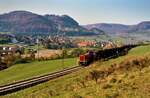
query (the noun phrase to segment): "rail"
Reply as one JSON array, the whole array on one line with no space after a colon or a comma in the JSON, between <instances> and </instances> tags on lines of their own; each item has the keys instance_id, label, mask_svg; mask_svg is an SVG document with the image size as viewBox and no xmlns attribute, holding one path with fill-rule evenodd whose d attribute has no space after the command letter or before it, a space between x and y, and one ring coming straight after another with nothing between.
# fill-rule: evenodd
<instances>
[{"instance_id":1,"label":"rail","mask_svg":"<svg viewBox=\"0 0 150 98\"><path fill-rule=\"evenodd\" d=\"M74 66L76 67L67 68L63 70L59 71L44 75L36 77L33 77L33 78L20 81L5 85L1 86L0 87L0 96L15 92L26 88L31 87L38 84L48 81L52 79L53 79L66 75L76 71L82 68L81 66Z\"/></svg>"}]
</instances>

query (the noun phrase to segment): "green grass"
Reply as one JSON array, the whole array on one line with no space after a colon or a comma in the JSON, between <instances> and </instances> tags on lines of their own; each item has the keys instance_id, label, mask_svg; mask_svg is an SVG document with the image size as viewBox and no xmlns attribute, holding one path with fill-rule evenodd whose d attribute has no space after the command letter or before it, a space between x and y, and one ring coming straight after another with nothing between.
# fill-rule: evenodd
<instances>
[{"instance_id":1,"label":"green grass","mask_svg":"<svg viewBox=\"0 0 150 98\"><path fill-rule=\"evenodd\" d=\"M15 46L16 44L9 43L7 44L0 44L0 46Z\"/></svg>"},{"instance_id":2,"label":"green grass","mask_svg":"<svg viewBox=\"0 0 150 98\"><path fill-rule=\"evenodd\" d=\"M101 35L97 36L92 36L88 37L90 36L84 36L76 37L72 37L70 38L83 40L95 41L95 40L99 41L103 40L107 40L111 39L111 37L107 35Z\"/></svg>"},{"instance_id":3,"label":"green grass","mask_svg":"<svg viewBox=\"0 0 150 98\"><path fill-rule=\"evenodd\" d=\"M0 34L13 34L13 32L0 32Z\"/></svg>"},{"instance_id":4,"label":"green grass","mask_svg":"<svg viewBox=\"0 0 150 98\"><path fill-rule=\"evenodd\" d=\"M150 45L148 46L141 46L131 50L130 52L129 50L129 56L132 55L134 56L139 55L137 56L141 55L140 56L145 54L150 53Z\"/></svg>"},{"instance_id":5,"label":"green grass","mask_svg":"<svg viewBox=\"0 0 150 98\"><path fill-rule=\"evenodd\" d=\"M102 79L98 82L97 83L93 80L90 79L89 74L91 71L96 70L100 70L104 68L108 68L110 64L119 63L126 60L130 60L130 58L134 57L143 56L147 54L150 54L150 46L140 46L130 50L128 55L117 58L102 62L97 62L91 66L69 75L64 76L59 78L30 88L11 94L1 97L4 98L149 98L150 76L150 67L143 68L142 70L124 71L121 73L117 72L113 74L112 74L104 79Z\"/></svg>"},{"instance_id":6,"label":"green grass","mask_svg":"<svg viewBox=\"0 0 150 98\"><path fill-rule=\"evenodd\" d=\"M34 46L29 46L25 47L26 50L29 49L39 50L37 49L41 50L44 49L43 45L38 45L40 46L36 45L32 45Z\"/></svg>"},{"instance_id":7,"label":"green grass","mask_svg":"<svg viewBox=\"0 0 150 98\"><path fill-rule=\"evenodd\" d=\"M40 62L36 61L34 62L23 64L18 64L14 65L11 67L5 70L1 71L0 72L0 85L9 83L20 80L27 79L25 78L30 78L34 76L40 75L52 72L58 70L62 70L63 68L72 67L70 66L75 66L77 62L77 58L68 58L70 59L65 59L64 62L64 66L62 66L62 61L61 59L59 60L42 61Z\"/></svg>"}]
</instances>

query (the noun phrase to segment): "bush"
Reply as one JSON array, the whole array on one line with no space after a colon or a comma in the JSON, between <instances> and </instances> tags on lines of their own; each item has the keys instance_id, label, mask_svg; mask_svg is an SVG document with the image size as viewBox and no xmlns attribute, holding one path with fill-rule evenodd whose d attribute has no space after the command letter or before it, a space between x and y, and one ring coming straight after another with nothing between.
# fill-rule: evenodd
<instances>
[{"instance_id":1,"label":"bush","mask_svg":"<svg viewBox=\"0 0 150 98\"><path fill-rule=\"evenodd\" d=\"M90 72L91 78L97 82L97 81L100 77L101 79L104 78L105 74L105 72L103 71L92 70L94 71Z\"/></svg>"},{"instance_id":2,"label":"bush","mask_svg":"<svg viewBox=\"0 0 150 98\"><path fill-rule=\"evenodd\" d=\"M117 69L121 69L130 70L134 68L136 68L140 70L145 67L148 66L149 66L150 62L150 60L149 56L144 56L146 57L141 57L135 58L125 61L124 61L119 64L119 68Z\"/></svg>"},{"instance_id":3,"label":"bush","mask_svg":"<svg viewBox=\"0 0 150 98\"><path fill-rule=\"evenodd\" d=\"M87 53L85 52L87 51L80 48L75 48L77 49L73 49L70 53L70 55L74 57L78 57L79 55Z\"/></svg>"},{"instance_id":4,"label":"bush","mask_svg":"<svg viewBox=\"0 0 150 98\"><path fill-rule=\"evenodd\" d=\"M102 79L108 76L114 72L118 70L125 71L130 71L128 70L136 69L141 70L141 69L150 65L150 61L149 54L148 56L135 58L134 59L126 60L118 64L112 64L109 68L102 70L95 70L91 71L87 77L86 77L88 80L91 79L96 81L97 83L98 79ZM113 83L115 83L117 80L115 78L110 81Z\"/></svg>"},{"instance_id":5,"label":"bush","mask_svg":"<svg viewBox=\"0 0 150 98\"><path fill-rule=\"evenodd\" d=\"M9 55L5 56L4 62L6 65L8 67L14 64L15 62L15 56L12 54L7 54Z\"/></svg>"},{"instance_id":6,"label":"bush","mask_svg":"<svg viewBox=\"0 0 150 98\"><path fill-rule=\"evenodd\" d=\"M77 94L75 94L70 98L83 98L83 97Z\"/></svg>"},{"instance_id":7,"label":"bush","mask_svg":"<svg viewBox=\"0 0 150 98\"><path fill-rule=\"evenodd\" d=\"M101 88L106 89L112 88L112 85L108 84L106 84Z\"/></svg>"}]
</instances>

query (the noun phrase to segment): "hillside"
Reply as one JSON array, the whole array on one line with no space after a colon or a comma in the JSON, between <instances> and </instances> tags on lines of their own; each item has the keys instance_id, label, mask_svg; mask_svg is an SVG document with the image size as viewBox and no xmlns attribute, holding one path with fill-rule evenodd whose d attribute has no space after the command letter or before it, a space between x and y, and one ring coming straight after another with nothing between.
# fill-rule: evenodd
<instances>
[{"instance_id":1,"label":"hillside","mask_svg":"<svg viewBox=\"0 0 150 98\"><path fill-rule=\"evenodd\" d=\"M67 35L96 35L97 33L88 30L80 26L79 27L79 23L69 16L67 15L57 16L59 15L48 15L50 14L44 15L39 15L31 12L25 11L12 11L14 12L7 13L0 15L0 32L10 32L22 34L40 34L38 33L47 34L63 34L65 33Z\"/></svg>"},{"instance_id":2,"label":"hillside","mask_svg":"<svg viewBox=\"0 0 150 98\"><path fill-rule=\"evenodd\" d=\"M125 56L124 56L106 61L102 62L103 61L99 61L84 69L78 72L59 78L39 85L34 87L29 88L25 90L21 91L8 95L1 97L4 98L29 98L33 97L40 98L49 98L47 97L54 98L149 98L150 88L150 78L149 80L150 72L150 65L149 67L150 61L150 57L149 59L150 51L150 46L141 46L133 49L129 51L129 53Z\"/></svg>"},{"instance_id":3,"label":"hillside","mask_svg":"<svg viewBox=\"0 0 150 98\"><path fill-rule=\"evenodd\" d=\"M0 71L0 76L1 80L0 81L0 85L2 85L14 82L15 81L17 81L31 78L35 76L37 76L45 74L56 71L61 70L64 68L66 68L71 67L75 65L77 60L76 58L67 58L69 59L64 59L64 65L66 66L62 66L62 61L61 59L57 60L42 61L40 62L36 61L28 63L18 64L16 64L9 68L4 70Z\"/></svg>"},{"instance_id":4,"label":"hillside","mask_svg":"<svg viewBox=\"0 0 150 98\"><path fill-rule=\"evenodd\" d=\"M3 32L45 32L56 31L55 26L52 21L48 21L42 16L29 12L25 11L16 11L8 13L1 15L0 16L0 28L1 26L0 31Z\"/></svg>"},{"instance_id":5,"label":"hillside","mask_svg":"<svg viewBox=\"0 0 150 98\"><path fill-rule=\"evenodd\" d=\"M94 24L84 25L83 27L87 28L85 29L89 29L96 28L102 30L108 33L127 33L142 32L148 32L149 34L150 30L150 21L145 21L138 24L134 25L117 24L102 23Z\"/></svg>"}]
</instances>

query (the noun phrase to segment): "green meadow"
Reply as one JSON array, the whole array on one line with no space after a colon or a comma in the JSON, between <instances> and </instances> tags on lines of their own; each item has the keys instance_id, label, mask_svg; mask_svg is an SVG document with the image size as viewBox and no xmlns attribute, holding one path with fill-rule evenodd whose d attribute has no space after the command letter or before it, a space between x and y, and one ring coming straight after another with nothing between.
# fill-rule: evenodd
<instances>
[{"instance_id":1,"label":"green meadow","mask_svg":"<svg viewBox=\"0 0 150 98\"><path fill-rule=\"evenodd\" d=\"M22 64L18 64L14 65L11 67L5 70L0 71L0 85L1 85L14 82L19 80L23 80L28 78L32 78L31 77L45 74L56 71L61 70L65 68L72 67L72 66L76 66L77 62L77 58L71 58L67 59L64 59L64 63L62 67L62 61L61 59L57 60L41 61L37 61L29 63Z\"/></svg>"}]
</instances>

